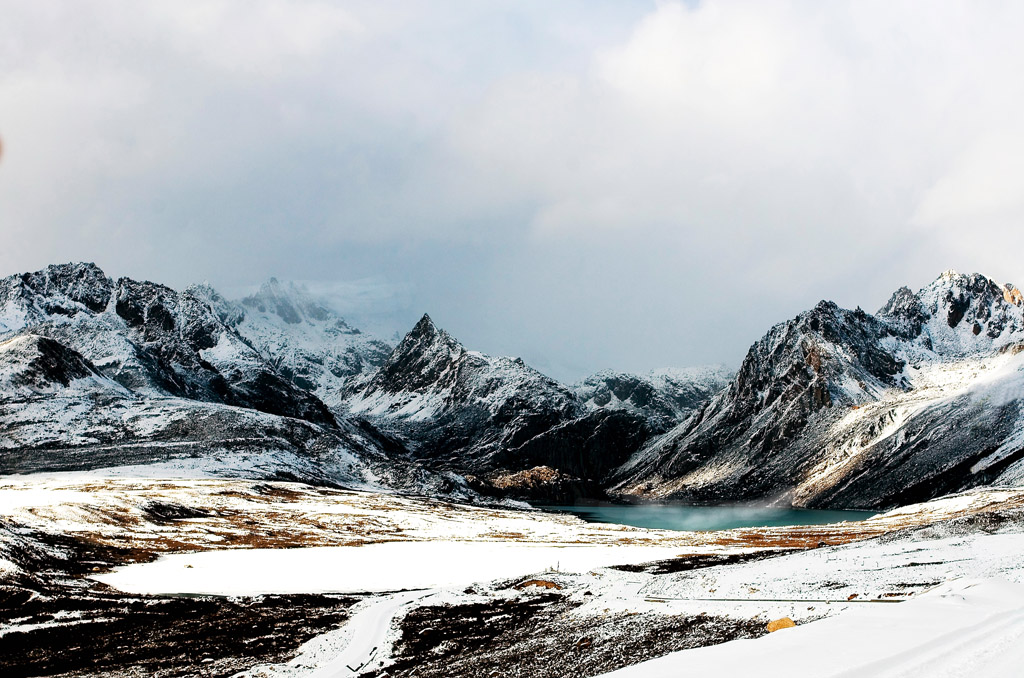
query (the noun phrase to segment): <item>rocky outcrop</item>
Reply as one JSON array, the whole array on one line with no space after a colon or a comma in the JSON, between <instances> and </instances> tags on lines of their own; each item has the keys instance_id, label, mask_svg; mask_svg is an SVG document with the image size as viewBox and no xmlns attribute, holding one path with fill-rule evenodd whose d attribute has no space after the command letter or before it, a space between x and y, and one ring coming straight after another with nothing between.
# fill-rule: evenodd
<instances>
[{"instance_id":1,"label":"rocky outcrop","mask_svg":"<svg viewBox=\"0 0 1024 678\"><path fill-rule=\"evenodd\" d=\"M119 391L124 391L117 384L103 377L92 363L75 351L51 339L36 335L21 335L0 342L0 393L9 396L13 394L28 395L39 395L59 392L77 382L80 387L104 388Z\"/></svg>"}]
</instances>

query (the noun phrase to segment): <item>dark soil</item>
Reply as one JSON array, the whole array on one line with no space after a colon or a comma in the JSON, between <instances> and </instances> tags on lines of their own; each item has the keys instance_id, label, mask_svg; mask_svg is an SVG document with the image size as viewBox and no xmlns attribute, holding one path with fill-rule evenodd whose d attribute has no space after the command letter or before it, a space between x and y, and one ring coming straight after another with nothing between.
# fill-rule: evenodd
<instances>
[{"instance_id":1,"label":"dark soil","mask_svg":"<svg viewBox=\"0 0 1024 678\"><path fill-rule=\"evenodd\" d=\"M10 632L0 637L0 665L4 678L36 676L194 676L213 677L228 676L259 663L288 661L302 643L343 623L354 600L330 596L298 595L230 599L213 597L129 597L100 593L18 601L15 609L2 609L4 623L11 623L13 613L19 626L52 622L57 614L73 616L60 625Z\"/></svg>"},{"instance_id":2,"label":"dark soil","mask_svg":"<svg viewBox=\"0 0 1024 678\"><path fill-rule=\"evenodd\" d=\"M304 641L342 625L356 599L324 595L298 595L233 598L213 597L128 596L85 577L123 563L151 560L153 553L97 545L71 536L38 533L7 523L0 525L0 536L8 540L3 554L30 573L0 585L0 624L5 632L0 637L0 677L15 678L34 676L90 676L167 678L173 676L227 677L260 663L283 662L291 658ZM167 519L178 519L174 510L167 510Z\"/></svg>"},{"instance_id":3,"label":"dark soil","mask_svg":"<svg viewBox=\"0 0 1024 678\"><path fill-rule=\"evenodd\" d=\"M511 601L499 600L481 604L423 607L412 610L401 622L401 635L393 651L394 663L373 675L377 678L403 676L427 678L477 678L493 676L528 678L586 678L679 650L715 644L738 638L752 638L765 634L764 623L707 616L668 616L652 614L616 614L603 617L568 616L576 604L567 601L560 594L542 593Z\"/></svg>"},{"instance_id":4,"label":"dark soil","mask_svg":"<svg viewBox=\"0 0 1024 678\"><path fill-rule=\"evenodd\" d=\"M680 557L640 564L613 566L609 568L627 572L643 572L656 575L669 574L717 566L757 561L793 552L784 548L783 550L764 550L751 553L720 555L715 554Z\"/></svg>"}]
</instances>

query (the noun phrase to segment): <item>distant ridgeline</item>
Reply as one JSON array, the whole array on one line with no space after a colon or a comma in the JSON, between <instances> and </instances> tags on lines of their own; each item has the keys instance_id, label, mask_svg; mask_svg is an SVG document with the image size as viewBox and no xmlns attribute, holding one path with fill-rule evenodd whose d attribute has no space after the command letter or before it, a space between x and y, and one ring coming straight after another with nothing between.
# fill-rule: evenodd
<instances>
[{"instance_id":1,"label":"distant ridgeline","mask_svg":"<svg viewBox=\"0 0 1024 678\"><path fill-rule=\"evenodd\" d=\"M985 484L1019 484L1024 476L1024 301L1019 289L980 276L947 272L917 293L903 287L874 315L825 302L775 327L751 347L737 374L720 367L660 371L643 375L601 372L570 387L556 382L516 358L494 357L468 350L425 315L395 347L353 327L300 286L271 279L253 296L230 302L206 284L178 291L151 282L109 278L93 264L66 264L0 279L0 473L133 467L150 475L188 473L291 479L352 487L387 487L451 498L510 497L562 503L578 498L672 499L693 503L752 501L821 508L883 508Z\"/></svg>"}]
</instances>

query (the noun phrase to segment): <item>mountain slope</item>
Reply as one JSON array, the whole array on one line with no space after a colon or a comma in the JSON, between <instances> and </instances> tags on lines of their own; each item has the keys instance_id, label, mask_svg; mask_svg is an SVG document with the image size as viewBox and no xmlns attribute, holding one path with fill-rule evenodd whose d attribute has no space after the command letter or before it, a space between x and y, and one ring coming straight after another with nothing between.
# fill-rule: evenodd
<instances>
[{"instance_id":1,"label":"mountain slope","mask_svg":"<svg viewBox=\"0 0 1024 678\"><path fill-rule=\"evenodd\" d=\"M722 366L709 366L681 369L663 369L641 375L611 371L598 372L573 385L573 391L589 410L621 410L646 417L653 430L664 431L679 423L719 391L725 388L734 375L734 371Z\"/></svg>"},{"instance_id":2,"label":"mountain slope","mask_svg":"<svg viewBox=\"0 0 1024 678\"><path fill-rule=\"evenodd\" d=\"M109 473L151 476L201 475L299 480L319 484L379 488L388 487L448 496L470 496L461 480L432 473L404 460L402 446L363 421L340 420L327 427L300 419L279 416L252 409L131 390L105 376L82 354L52 339L36 335L18 335L0 343L0 474L104 469Z\"/></svg>"},{"instance_id":3,"label":"mountain slope","mask_svg":"<svg viewBox=\"0 0 1024 678\"><path fill-rule=\"evenodd\" d=\"M351 413L387 422L415 441L416 454L424 458L441 459L459 457L474 463L482 462L499 450L515 446L558 423L584 414L585 410L567 388L527 366L521 359L493 357L467 350L446 332L438 328L425 314L378 370L361 383L355 385L346 403Z\"/></svg>"},{"instance_id":4,"label":"mountain slope","mask_svg":"<svg viewBox=\"0 0 1024 678\"><path fill-rule=\"evenodd\" d=\"M320 400L284 376L216 313L210 301L220 296L207 288L193 288L180 293L161 285L122 278L114 282L93 264L66 264L0 279L0 473L109 469L119 473L224 475L263 478L290 478L325 484L388 487L449 496L470 496L461 479L430 472L409 461L401 442L361 420L334 416Z\"/></svg>"},{"instance_id":5,"label":"mountain slope","mask_svg":"<svg viewBox=\"0 0 1024 678\"><path fill-rule=\"evenodd\" d=\"M774 328L751 347L734 381L694 416L645 447L617 472L617 491L625 495L652 496L702 502L749 500L787 502L808 506L883 507L990 482L1006 474L1022 456L1021 421L1024 381L1020 342L1024 340L1024 315L1019 291L976 274L968 276L948 272L916 294L903 287L875 317L860 310L847 311L828 301Z\"/></svg>"}]
</instances>

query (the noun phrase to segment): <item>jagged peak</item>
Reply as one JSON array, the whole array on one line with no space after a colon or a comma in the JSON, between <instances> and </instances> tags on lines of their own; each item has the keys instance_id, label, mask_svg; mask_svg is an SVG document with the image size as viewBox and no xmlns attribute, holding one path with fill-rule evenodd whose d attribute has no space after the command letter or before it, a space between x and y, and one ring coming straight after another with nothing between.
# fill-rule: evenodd
<instances>
[{"instance_id":1,"label":"jagged peak","mask_svg":"<svg viewBox=\"0 0 1024 678\"><path fill-rule=\"evenodd\" d=\"M47 266L45 270L55 272L78 273L86 273L97 276L107 277L103 270L94 262L86 262L69 262L61 264L52 264Z\"/></svg>"},{"instance_id":2,"label":"jagged peak","mask_svg":"<svg viewBox=\"0 0 1024 678\"><path fill-rule=\"evenodd\" d=\"M99 312L105 307L110 297L114 282L93 262L70 262L62 264L52 264L39 271L12 276L27 293L49 297L62 297L83 305L94 312Z\"/></svg>"},{"instance_id":3,"label":"jagged peak","mask_svg":"<svg viewBox=\"0 0 1024 678\"><path fill-rule=\"evenodd\" d=\"M876 315L887 318L904 315L908 312L914 313L918 313L920 308L920 298L910 287L903 285L894 292L886 303L877 311Z\"/></svg>"},{"instance_id":4,"label":"jagged peak","mask_svg":"<svg viewBox=\"0 0 1024 678\"><path fill-rule=\"evenodd\" d=\"M244 307L227 299L216 290L207 280L203 282L189 285L182 294L198 301L211 310L222 322L231 327L241 322L245 315Z\"/></svg>"},{"instance_id":5,"label":"jagged peak","mask_svg":"<svg viewBox=\"0 0 1024 678\"><path fill-rule=\"evenodd\" d=\"M984 287L1003 289L1004 285L998 282L993 278L978 272L970 273L961 273L953 269L947 269L940 274L936 279L922 289L921 292L931 289L953 287L951 286Z\"/></svg>"},{"instance_id":6,"label":"jagged peak","mask_svg":"<svg viewBox=\"0 0 1024 678\"><path fill-rule=\"evenodd\" d=\"M465 352L465 349L460 342L453 337L446 331L438 327L428 313L424 314L403 340L396 351L400 353L411 350L424 352L442 348L453 354Z\"/></svg>"},{"instance_id":7,"label":"jagged peak","mask_svg":"<svg viewBox=\"0 0 1024 678\"><path fill-rule=\"evenodd\" d=\"M901 287L877 314L903 339L913 339L920 336L925 347L940 354L959 355L991 349L993 345L1015 340L1024 328L1024 296L1011 284L1000 284L990 277L979 273L963 274L949 269L914 294L906 287Z\"/></svg>"},{"instance_id":8,"label":"jagged peak","mask_svg":"<svg viewBox=\"0 0 1024 678\"><path fill-rule=\"evenodd\" d=\"M410 332L423 336L427 336L439 334L441 330L437 326L429 315L428 313L424 313L420 319Z\"/></svg>"}]
</instances>

